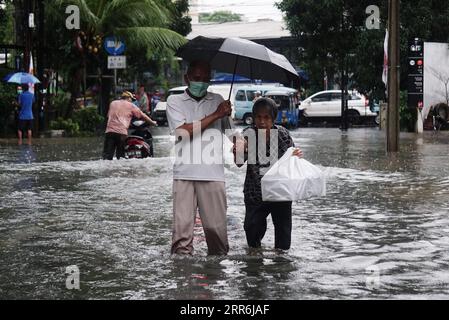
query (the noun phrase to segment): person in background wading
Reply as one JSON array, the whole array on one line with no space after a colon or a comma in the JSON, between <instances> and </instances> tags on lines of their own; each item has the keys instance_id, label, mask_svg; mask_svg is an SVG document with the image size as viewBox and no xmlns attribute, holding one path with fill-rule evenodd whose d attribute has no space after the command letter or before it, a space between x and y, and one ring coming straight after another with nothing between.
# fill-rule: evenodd
<instances>
[{"instance_id":1,"label":"person in background wading","mask_svg":"<svg viewBox=\"0 0 449 320\"><path fill-rule=\"evenodd\" d=\"M23 91L18 97L18 103L20 107L19 115L18 132L18 144L22 144L22 140L23 132L27 133L28 144L31 144L33 123L34 117L32 108L35 101L35 97L33 93L29 92L29 87L26 83L21 85Z\"/></svg>"}]
</instances>

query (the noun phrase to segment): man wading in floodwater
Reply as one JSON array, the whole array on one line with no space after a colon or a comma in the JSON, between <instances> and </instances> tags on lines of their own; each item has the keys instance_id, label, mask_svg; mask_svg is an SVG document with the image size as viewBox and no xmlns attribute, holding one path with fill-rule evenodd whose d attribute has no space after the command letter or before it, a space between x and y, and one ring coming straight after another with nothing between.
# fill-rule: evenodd
<instances>
[{"instance_id":1,"label":"man wading in floodwater","mask_svg":"<svg viewBox=\"0 0 449 320\"><path fill-rule=\"evenodd\" d=\"M171 134L175 134L177 149L175 162L173 170L173 232L171 252L175 254L193 254L193 238L195 217L198 206L208 248L208 255L226 255L229 249L227 233L225 181L223 161L223 133L229 126L228 116L231 112L231 105L229 101L224 101L220 95L207 92L210 80L211 67L207 62L196 61L191 63L184 78L188 86L184 93L170 96L167 101L167 118ZM202 159L202 153L210 155L205 146L210 144L210 137L214 137L213 159ZM178 152L181 147L182 157Z\"/></svg>"}]
</instances>

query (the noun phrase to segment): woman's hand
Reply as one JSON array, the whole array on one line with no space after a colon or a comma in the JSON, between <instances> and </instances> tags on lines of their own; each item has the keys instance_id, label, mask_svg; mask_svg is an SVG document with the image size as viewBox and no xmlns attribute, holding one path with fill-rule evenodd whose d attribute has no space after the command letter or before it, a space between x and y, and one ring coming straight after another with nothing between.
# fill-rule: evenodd
<instances>
[{"instance_id":1,"label":"woman's hand","mask_svg":"<svg viewBox=\"0 0 449 320\"><path fill-rule=\"evenodd\" d=\"M303 153L301 149L297 148L295 148L292 155L301 158L303 157Z\"/></svg>"}]
</instances>

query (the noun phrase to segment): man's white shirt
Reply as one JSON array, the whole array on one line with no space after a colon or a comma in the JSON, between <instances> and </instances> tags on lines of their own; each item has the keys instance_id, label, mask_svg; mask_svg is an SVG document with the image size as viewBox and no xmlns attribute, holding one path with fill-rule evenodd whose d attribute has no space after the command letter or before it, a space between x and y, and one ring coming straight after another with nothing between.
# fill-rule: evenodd
<instances>
[{"instance_id":1,"label":"man's white shirt","mask_svg":"<svg viewBox=\"0 0 449 320\"><path fill-rule=\"evenodd\" d=\"M215 181L225 181L223 161L223 135L226 129L230 128L229 118L227 117L217 120L211 124L208 128L203 131L200 128L200 121L215 112L219 104L224 101L223 97L218 94L208 92L206 96L199 101L194 99L185 92L177 95L171 95L167 100L167 117L170 133L174 135L176 129L185 124L194 123L194 133L193 138L184 135L180 140L176 135L175 158L175 162L173 170L173 179L178 180Z\"/></svg>"}]
</instances>

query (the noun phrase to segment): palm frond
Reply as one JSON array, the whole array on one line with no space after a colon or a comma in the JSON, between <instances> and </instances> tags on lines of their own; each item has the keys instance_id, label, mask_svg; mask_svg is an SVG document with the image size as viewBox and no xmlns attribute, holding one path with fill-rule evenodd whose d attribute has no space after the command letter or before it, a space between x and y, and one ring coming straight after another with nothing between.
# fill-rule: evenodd
<instances>
[{"instance_id":1,"label":"palm frond","mask_svg":"<svg viewBox=\"0 0 449 320\"><path fill-rule=\"evenodd\" d=\"M105 26L111 24L120 26L131 25L136 27L155 26L165 26L172 20L171 13L166 4L159 0L112 0L107 3L104 10L101 15L101 25Z\"/></svg>"},{"instance_id":2,"label":"palm frond","mask_svg":"<svg viewBox=\"0 0 449 320\"><path fill-rule=\"evenodd\" d=\"M165 48L173 50L177 50L181 46L187 42L186 38L171 30L163 28L155 27L132 27L128 28L117 28L117 34L123 37L129 44L131 46L138 48Z\"/></svg>"}]
</instances>

